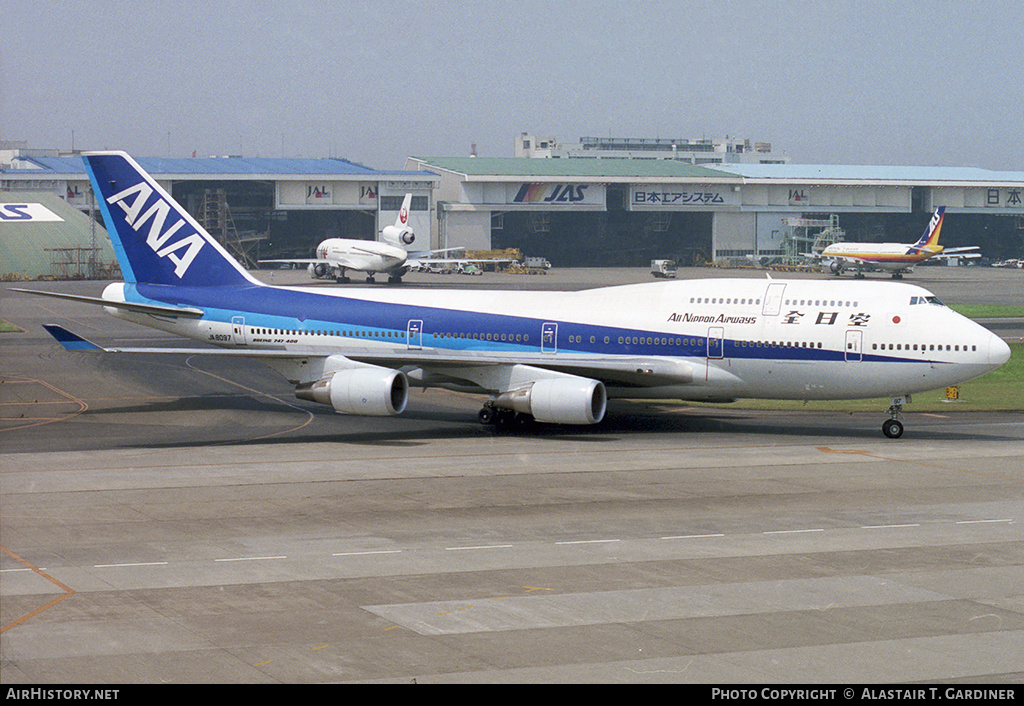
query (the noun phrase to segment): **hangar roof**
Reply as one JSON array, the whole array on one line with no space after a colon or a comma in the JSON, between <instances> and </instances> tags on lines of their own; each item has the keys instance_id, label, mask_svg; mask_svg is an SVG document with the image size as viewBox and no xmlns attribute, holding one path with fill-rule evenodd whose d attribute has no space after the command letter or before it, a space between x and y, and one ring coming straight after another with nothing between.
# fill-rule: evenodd
<instances>
[{"instance_id":1,"label":"hangar roof","mask_svg":"<svg viewBox=\"0 0 1024 706\"><path fill-rule=\"evenodd\" d=\"M676 178L737 181L736 176L679 161L659 160L604 158L599 159L581 158L555 158L547 159L525 158L433 157L429 158L412 158L412 162L418 162L423 169L437 168L464 176L468 181L478 177L512 177L518 180L525 178L596 178L607 177L648 179L653 178Z\"/></svg>"},{"instance_id":2,"label":"hangar roof","mask_svg":"<svg viewBox=\"0 0 1024 706\"><path fill-rule=\"evenodd\" d=\"M868 181L882 183L898 182L925 185L948 183L989 185L1024 186L1024 172L995 171L972 167L951 167L840 165L787 164L727 164L715 165L716 170L732 173L747 179L760 180L777 180L789 182L859 182Z\"/></svg>"},{"instance_id":3,"label":"hangar roof","mask_svg":"<svg viewBox=\"0 0 1024 706\"><path fill-rule=\"evenodd\" d=\"M996 171L970 167L943 167L783 164L728 164L698 165L672 160L601 158L547 158L416 157L409 160L423 169L439 169L460 175L467 181L492 181L532 179L550 180L557 179L595 180L600 178L646 181L660 179L711 182L783 181L789 183L846 183L861 184L868 182L879 184L1010 186L1024 187L1024 172Z\"/></svg>"},{"instance_id":4,"label":"hangar roof","mask_svg":"<svg viewBox=\"0 0 1024 706\"><path fill-rule=\"evenodd\" d=\"M347 160L335 158L250 158L236 157L180 158L141 157L136 159L142 168L151 174L159 177L192 178L205 175L216 175L222 178L237 177L249 178L268 177L277 178L323 176L375 179L391 177L432 177L436 175L420 172L394 171L380 171ZM13 169L0 169L3 174L35 175L47 172L51 175L85 175L84 161L79 157L22 157L20 161L31 163L34 167Z\"/></svg>"}]
</instances>

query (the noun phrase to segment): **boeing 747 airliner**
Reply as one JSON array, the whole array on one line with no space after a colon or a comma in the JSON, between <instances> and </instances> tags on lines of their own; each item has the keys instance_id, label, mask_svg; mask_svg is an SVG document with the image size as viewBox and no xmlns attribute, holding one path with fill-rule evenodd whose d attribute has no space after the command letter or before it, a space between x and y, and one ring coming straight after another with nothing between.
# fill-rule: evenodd
<instances>
[{"instance_id":1,"label":"boeing 747 airliner","mask_svg":"<svg viewBox=\"0 0 1024 706\"><path fill-rule=\"evenodd\" d=\"M205 348L103 349L58 326L46 327L68 349L154 354L182 352L250 357L272 366L296 386L296 395L347 414L394 415L405 410L411 386L434 386L486 395L480 421L507 424L523 419L562 424L594 424L603 420L608 397L718 401L754 398L810 400L890 397L892 402L882 431L893 439L904 433L899 413L911 394L961 383L997 368L1010 358L1007 344L987 330L945 307L927 290L903 283L713 279L618 286L576 292L395 289L360 288L341 290L266 285L249 274L166 191L123 152L99 152L83 157L125 280L108 285L100 298L50 294L104 305L112 315L213 346Z\"/></svg>"}]
</instances>

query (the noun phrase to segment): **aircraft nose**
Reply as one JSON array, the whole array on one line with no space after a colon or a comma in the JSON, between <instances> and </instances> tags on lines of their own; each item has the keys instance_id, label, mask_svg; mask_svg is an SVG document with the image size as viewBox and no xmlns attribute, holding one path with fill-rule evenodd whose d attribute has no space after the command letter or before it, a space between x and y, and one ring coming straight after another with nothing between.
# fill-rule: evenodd
<instances>
[{"instance_id":1,"label":"aircraft nose","mask_svg":"<svg viewBox=\"0 0 1024 706\"><path fill-rule=\"evenodd\" d=\"M1002 365L1008 361L1011 353L1009 345L998 336L992 333L989 344L989 361L993 366L997 367Z\"/></svg>"}]
</instances>

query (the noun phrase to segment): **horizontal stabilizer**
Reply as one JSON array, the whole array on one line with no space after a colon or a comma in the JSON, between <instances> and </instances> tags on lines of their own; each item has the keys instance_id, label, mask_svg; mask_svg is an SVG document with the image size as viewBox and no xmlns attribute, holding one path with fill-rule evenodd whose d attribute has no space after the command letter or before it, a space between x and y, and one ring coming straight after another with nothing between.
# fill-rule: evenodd
<instances>
[{"instance_id":1,"label":"horizontal stabilizer","mask_svg":"<svg viewBox=\"0 0 1024 706\"><path fill-rule=\"evenodd\" d=\"M67 350L76 351L88 350L93 351L103 351L103 348L72 332L58 325L52 324L44 324L43 327L49 333Z\"/></svg>"},{"instance_id":2,"label":"horizontal stabilizer","mask_svg":"<svg viewBox=\"0 0 1024 706\"><path fill-rule=\"evenodd\" d=\"M90 304L100 305L138 313L142 313L165 317L194 319L202 317L205 312L201 309L196 308L114 301L96 297L18 288L10 288L10 291L45 296Z\"/></svg>"}]
</instances>

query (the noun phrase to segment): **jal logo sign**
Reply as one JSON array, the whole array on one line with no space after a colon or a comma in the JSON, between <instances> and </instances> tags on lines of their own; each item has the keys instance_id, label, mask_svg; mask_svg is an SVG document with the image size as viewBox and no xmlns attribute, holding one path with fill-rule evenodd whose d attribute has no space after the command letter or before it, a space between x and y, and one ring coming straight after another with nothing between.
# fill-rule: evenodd
<instances>
[{"instance_id":1,"label":"jal logo sign","mask_svg":"<svg viewBox=\"0 0 1024 706\"><path fill-rule=\"evenodd\" d=\"M544 203L551 204L569 204L580 203L586 200L588 185L528 183L520 186L512 201L513 203L528 204Z\"/></svg>"},{"instance_id":2,"label":"jal logo sign","mask_svg":"<svg viewBox=\"0 0 1024 706\"><path fill-rule=\"evenodd\" d=\"M153 188L143 181L108 198L107 203L118 206L124 211L124 221L135 231L139 231L148 221L149 227L145 242L158 257L167 259L175 265L174 273L179 279L183 277L191 264L205 244L204 239L194 230L178 235L178 231L186 225L186 221L175 213L176 221L165 227L172 208L164 199L158 197L150 203L150 199L154 192Z\"/></svg>"},{"instance_id":3,"label":"jal logo sign","mask_svg":"<svg viewBox=\"0 0 1024 706\"><path fill-rule=\"evenodd\" d=\"M805 205L809 203L809 197L805 189L789 189L789 205Z\"/></svg>"}]
</instances>

